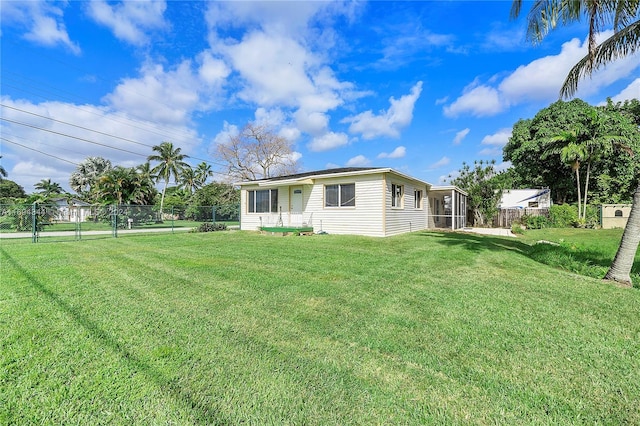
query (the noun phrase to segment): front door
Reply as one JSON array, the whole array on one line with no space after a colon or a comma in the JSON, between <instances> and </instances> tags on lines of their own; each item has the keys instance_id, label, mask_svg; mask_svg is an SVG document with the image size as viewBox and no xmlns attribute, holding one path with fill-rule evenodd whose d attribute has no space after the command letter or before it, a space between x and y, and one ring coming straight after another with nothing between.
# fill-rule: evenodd
<instances>
[{"instance_id":1,"label":"front door","mask_svg":"<svg viewBox=\"0 0 640 426\"><path fill-rule=\"evenodd\" d=\"M298 214L302 214L303 210L303 186L292 186L291 189L291 213Z\"/></svg>"}]
</instances>

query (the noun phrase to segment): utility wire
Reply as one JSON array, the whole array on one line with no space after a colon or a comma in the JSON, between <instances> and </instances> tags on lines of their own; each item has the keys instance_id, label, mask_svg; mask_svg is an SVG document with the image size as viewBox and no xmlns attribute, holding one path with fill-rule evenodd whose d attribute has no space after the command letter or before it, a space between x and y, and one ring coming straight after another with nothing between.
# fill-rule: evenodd
<instances>
[{"instance_id":1,"label":"utility wire","mask_svg":"<svg viewBox=\"0 0 640 426\"><path fill-rule=\"evenodd\" d=\"M7 139L3 137L0 137L0 140L2 140L8 143L16 145L24 148L30 150L34 151L39 153L59 160L65 162L78 166L79 164L47 153L24 145Z\"/></svg>"},{"instance_id":2,"label":"utility wire","mask_svg":"<svg viewBox=\"0 0 640 426\"><path fill-rule=\"evenodd\" d=\"M49 117L0 103L0 106L31 115L63 124L99 134L146 147L153 148L154 146L118 136L92 129ZM210 160L189 156L190 158L217 166L224 167L224 165ZM16 124L20 124L41 130L59 134L64 136L73 137L65 134L59 133L42 128L40 128L23 123L15 122ZM74 137L75 138L100 145L101 144L83 139ZM115 149L118 149L107 145L103 145ZM10 120L2 118L3 120L10 121Z\"/></svg>"},{"instance_id":3,"label":"utility wire","mask_svg":"<svg viewBox=\"0 0 640 426\"><path fill-rule=\"evenodd\" d=\"M32 128L66 137L75 139L93 144L128 153L144 157L148 157L146 155L131 151L121 148L111 146L97 142L82 138L47 129L24 123L12 120L0 116L0 120Z\"/></svg>"}]
</instances>

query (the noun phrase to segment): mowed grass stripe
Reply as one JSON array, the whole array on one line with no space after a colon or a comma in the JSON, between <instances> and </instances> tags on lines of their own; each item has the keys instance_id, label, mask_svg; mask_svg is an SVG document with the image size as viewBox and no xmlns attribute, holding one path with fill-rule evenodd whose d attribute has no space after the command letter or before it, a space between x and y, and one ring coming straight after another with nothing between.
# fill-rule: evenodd
<instances>
[{"instance_id":1,"label":"mowed grass stripe","mask_svg":"<svg viewBox=\"0 0 640 426\"><path fill-rule=\"evenodd\" d=\"M640 393L637 354L640 331L633 313L638 311L638 293L553 269L527 258L527 246L518 241L452 234L420 233L385 239L332 236L276 238L244 233L133 237L77 243L3 246L2 251L20 266L10 274L31 276L17 285L5 278L3 257L2 302L12 303L13 317L2 314L2 321L12 328L12 336L1 341L13 352L4 382L13 386L6 396L15 410L0 412L0 420L14 420L21 414L39 423L42 419L144 424L173 422L178 424L297 423L315 424L486 423L634 423L640 418L637 406L631 402ZM52 374L29 378L39 362ZM38 391L37 405L19 397ZM28 344L28 334L41 329L47 330ZM54 409L62 400L68 416Z\"/></svg>"}]
</instances>

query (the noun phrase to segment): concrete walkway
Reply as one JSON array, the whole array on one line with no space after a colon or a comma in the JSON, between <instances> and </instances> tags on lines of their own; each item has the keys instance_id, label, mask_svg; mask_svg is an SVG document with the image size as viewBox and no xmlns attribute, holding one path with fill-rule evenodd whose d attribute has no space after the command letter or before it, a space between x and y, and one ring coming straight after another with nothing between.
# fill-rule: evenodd
<instances>
[{"instance_id":1,"label":"concrete walkway","mask_svg":"<svg viewBox=\"0 0 640 426\"><path fill-rule=\"evenodd\" d=\"M480 234L487 235L501 236L516 237L516 235L512 233L510 229L498 228L476 228L470 227L472 228L463 228L462 231Z\"/></svg>"}]
</instances>

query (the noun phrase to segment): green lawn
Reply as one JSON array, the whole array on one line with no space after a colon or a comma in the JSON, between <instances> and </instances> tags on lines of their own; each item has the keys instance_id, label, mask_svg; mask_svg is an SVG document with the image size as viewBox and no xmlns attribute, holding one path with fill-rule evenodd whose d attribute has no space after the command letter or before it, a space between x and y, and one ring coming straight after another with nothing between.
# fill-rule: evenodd
<instances>
[{"instance_id":1,"label":"green lawn","mask_svg":"<svg viewBox=\"0 0 640 426\"><path fill-rule=\"evenodd\" d=\"M422 232L384 239L329 235L278 237L239 232L167 234L61 243L28 244L0 239L0 424L310 424L314 425L385 424L640 424L640 290L623 288L545 264L550 256L535 260L531 243L543 238L530 233L517 239L450 233ZM578 232L559 238L592 241ZM596 238L621 238L619 231Z\"/></svg>"}]
</instances>

